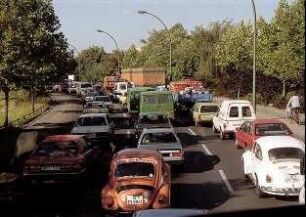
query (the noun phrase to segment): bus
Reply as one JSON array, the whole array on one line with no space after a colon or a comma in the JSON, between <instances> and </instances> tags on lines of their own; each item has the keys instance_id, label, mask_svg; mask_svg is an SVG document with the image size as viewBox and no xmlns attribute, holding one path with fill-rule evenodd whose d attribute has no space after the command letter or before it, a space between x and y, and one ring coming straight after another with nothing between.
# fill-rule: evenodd
<instances>
[{"instance_id":1,"label":"bus","mask_svg":"<svg viewBox=\"0 0 306 217\"><path fill-rule=\"evenodd\" d=\"M155 88L151 87L136 87L134 88L128 89L127 94L127 101L126 99L127 104L127 108L129 113L134 114L132 113L136 114L139 113L139 101L140 93L142 92L151 91L155 91Z\"/></svg>"}]
</instances>

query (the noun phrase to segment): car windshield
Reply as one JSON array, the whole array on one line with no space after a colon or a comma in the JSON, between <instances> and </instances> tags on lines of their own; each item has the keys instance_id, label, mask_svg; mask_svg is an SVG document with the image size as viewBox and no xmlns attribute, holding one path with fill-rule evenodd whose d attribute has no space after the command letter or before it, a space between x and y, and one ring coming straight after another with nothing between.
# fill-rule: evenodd
<instances>
[{"instance_id":1,"label":"car windshield","mask_svg":"<svg viewBox=\"0 0 306 217\"><path fill-rule=\"evenodd\" d=\"M292 134L292 132L288 127L288 126L282 123L267 123L263 124L256 124L255 129L255 131L257 136L274 135L285 135Z\"/></svg>"},{"instance_id":2,"label":"car windshield","mask_svg":"<svg viewBox=\"0 0 306 217\"><path fill-rule=\"evenodd\" d=\"M101 96L99 97L95 97L95 101L109 102L111 101L109 97L105 96Z\"/></svg>"},{"instance_id":3,"label":"car windshield","mask_svg":"<svg viewBox=\"0 0 306 217\"><path fill-rule=\"evenodd\" d=\"M206 113L217 112L219 108L218 106L210 105L212 106L207 105L205 106L201 106L201 113Z\"/></svg>"},{"instance_id":4,"label":"car windshield","mask_svg":"<svg viewBox=\"0 0 306 217\"><path fill-rule=\"evenodd\" d=\"M81 84L81 88L88 88L92 87L92 85L88 83L89 84L85 83L87 84Z\"/></svg>"},{"instance_id":5,"label":"car windshield","mask_svg":"<svg viewBox=\"0 0 306 217\"><path fill-rule=\"evenodd\" d=\"M76 126L106 126L107 123L105 117L82 117L84 118L79 118L76 123Z\"/></svg>"},{"instance_id":6,"label":"car windshield","mask_svg":"<svg viewBox=\"0 0 306 217\"><path fill-rule=\"evenodd\" d=\"M77 152L77 146L75 142L65 142L61 141L63 142L44 142L40 143L38 147L33 154L35 156L42 156L55 157L72 156L76 156Z\"/></svg>"},{"instance_id":7,"label":"car windshield","mask_svg":"<svg viewBox=\"0 0 306 217\"><path fill-rule=\"evenodd\" d=\"M154 165L150 163L142 162L130 162L128 163L122 163L118 164L115 173L116 177L122 178L125 177L137 177L141 176L153 178L155 173L154 172Z\"/></svg>"},{"instance_id":8,"label":"car windshield","mask_svg":"<svg viewBox=\"0 0 306 217\"><path fill-rule=\"evenodd\" d=\"M141 124L169 124L169 119L164 115L143 115L141 116L140 117L138 123Z\"/></svg>"},{"instance_id":9,"label":"car windshield","mask_svg":"<svg viewBox=\"0 0 306 217\"><path fill-rule=\"evenodd\" d=\"M302 161L305 154L304 151L298 148L295 148L287 147L285 148L275 148L268 151L269 159L272 161L282 160L289 159L296 159Z\"/></svg>"},{"instance_id":10,"label":"car windshield","mask_svg":"<svg viewBox=\"0 0 306 217\"><path fill-rule=\"evenodd\" d=\"M142 144L146 145L150 145L152 143L159 143L163 144L168 143L176 143L177 141L176 137L175 136L172 132L160 132L156 133L145 133L142 138L141 143Z\"/></svg>"}]
</instances>

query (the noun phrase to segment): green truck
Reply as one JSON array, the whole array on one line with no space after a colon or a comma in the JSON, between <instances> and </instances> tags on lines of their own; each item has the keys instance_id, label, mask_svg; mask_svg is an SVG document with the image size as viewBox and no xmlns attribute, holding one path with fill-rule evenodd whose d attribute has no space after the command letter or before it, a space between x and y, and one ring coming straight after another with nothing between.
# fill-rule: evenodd
<instances>
[{"instance_id":1,"label":"green truck","mask_svg":"<svg viewBox=\"0 0 306 217\"><path fill-rule=\"evenodd\" d=\"M139 113L139 109L140 93L149 91L153 91L156 90L152 87L136 87L134 88L128 89L127 94L127 100L126 100L128 112L132 114L136 114Z\"/></svg>"}]
</instances>

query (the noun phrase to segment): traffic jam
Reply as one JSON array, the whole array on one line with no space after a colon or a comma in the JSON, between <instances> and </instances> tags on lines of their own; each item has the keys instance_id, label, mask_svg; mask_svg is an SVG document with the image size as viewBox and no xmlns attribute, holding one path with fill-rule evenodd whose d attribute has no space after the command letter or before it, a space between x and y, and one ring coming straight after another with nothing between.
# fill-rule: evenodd
<instances>
[{"instance_id":1,"label":"traffic jam","mask_svg":"<svg viewBox=\"0 0 306 217\"><path fill-rule=\"evenodd\" d=\"M180 128L193 125L197 129L201 130L203 126L210 128L211 132L221 141L230 140L236 149L244 150L240 157L243 170L239 172L254 185L254 195L260 198L268 196L290 196L301 197L301 193L304 187L304 175L305 145L303 141L293 137L293 132L285 123L275 119L257 119L251 103L246 100L224 100L220 103L215 101L209 89L205 89L200 81L187 80L178 82L171 82L168 89L163 86L153 87L137 87L131 82L125 80L93 85L88 82L70 82L65 85L54 87L54 91L71 95L81 100L83 109L73 126L69 134L51 135L41 139L29 157L25 159L22 168L22 180L28 189L32 189L51 185L74 184L78 186L95 185L98 192L101 211L108 214L132 214L142 216L141 213L148 209L158 209L172 208L175 193L171 195L173 177L183 174L185 169L190 162L185 143L186 138L182 138ZM194 131L188 128L193 136ZM6 179L14 180L13 176Z\"/></svg>"}]
</instances>

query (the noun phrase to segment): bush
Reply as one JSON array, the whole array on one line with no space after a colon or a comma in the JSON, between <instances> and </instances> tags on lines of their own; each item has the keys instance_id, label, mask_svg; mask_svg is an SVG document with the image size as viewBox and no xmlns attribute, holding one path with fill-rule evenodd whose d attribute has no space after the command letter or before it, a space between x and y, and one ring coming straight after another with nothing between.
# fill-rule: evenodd
<instances>
[{"instance_id":1,"label":"bush","mask_svg":"<svg viewBox=\"0 0 306 217\"><path fill-rule=\"evenodd\" d=\"M264 102L262 95L260 93L256 93L256 104L258 104L262 105ZM252 93L248 93L247 95L241 97L241 99L247 100L251 102L252 104L253 100L253 95Z\"/></svg>"}]
</instances>

